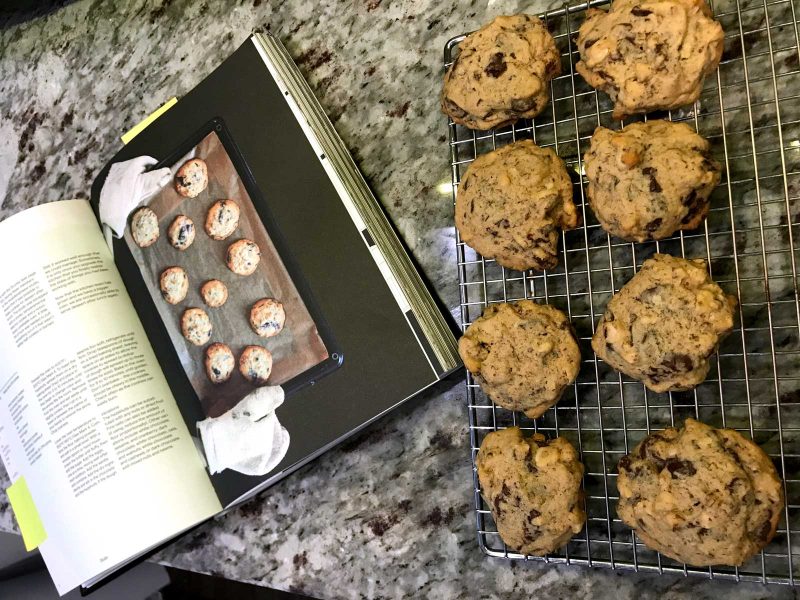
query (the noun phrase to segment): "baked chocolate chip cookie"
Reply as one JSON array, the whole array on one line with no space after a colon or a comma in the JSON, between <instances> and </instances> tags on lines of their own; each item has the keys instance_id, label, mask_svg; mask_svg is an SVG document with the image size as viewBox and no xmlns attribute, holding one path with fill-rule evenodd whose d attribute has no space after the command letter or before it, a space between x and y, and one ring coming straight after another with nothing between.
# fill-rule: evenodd
<instances>
[{"instance_id":1,"label":"baked chocolate chip cookie","mask_svg":"<svg viewBox=\"0 0 800 600\"><path fill-rule=\"evenodd\" d=\"M670 428L648 435L631 454L620 459L618 480L619 498L617 513L647 546L681 562L697 566L722 565L741 565L765 546L774 536L784 504L781 482L773 463L761 448L732 429L717 429L688 418L682 429Z\"/></svg>"},{"instance_id":2,"label":"baked chocolate chip cookie","mask_svg":"<svg viewBox=\"0 0 800 600\"><path fill-rule=\"evenodd\" d=\"M724 32L719 22L714 20L710 9L704 0L614 0L610 10L588 9L586 19L579 29L577 43L581 58L575 68L591 86L607 93L615 103L613 117L619 120L633 114L672 109L692 104L699 98L704 78L717 68L723 51Z\"/></svg>"},{"instance_id":3,"label":"baked chocolate chip cookie","mask_svg":"<svg viewBox=\"0 0 800 600\"><path fill-rule=\"evenodd\" d=\"M239 369L244 378L256 385L265 385L271 373L273 361L270 351L260 346L254 345L249 345L243 351L239 359Z\"/></svg>"},{"instance_id":4,"label":"baked chocolate chip cookie","mask_svg":"<svg viewBox=\"0 0 800 600\"><path fill-rule=\"evenodd\" d=\"M558 401L564 390L577 376L580 366L580 351L567 316L553 306L522 300L517 302L492 304L487 307L482 316L469 326L459 341L459 353L466 367L473 375L489 398L500 406L511 410L522 411L531 418L537 418Z\"/></svg>"},{"instance_id":5,"label":"baked chocolate chip cookie","mask_svg":"<svg viewBox=\"0 0 800 600\"><path fill-rule=\"evenodd\" d=\"M212 204L208 211L205 223L205 230L212 239L218 240L222 240L228 237L235 231L238 226L240 215L240 210L238 204L232 200L226 199L221 199Z\"/></svg>"},{"instance_id":6,"label":"baked chocolate chip cookie","mask_svg":"<svg viewBox=\"0 0 800 600\"><path fill-rule=\"evenodd\" d=\"M177 266L166 268L161 274L159 280L160 289L166 302L174 305L183 301L187 295L189 284L189 280L188 275L184 269Z\"/></svg>"},{"instance_id":7,"label":"baked chocolate chip cookie","mask_svg":"<svg viewBox=\"0 0 800 600\"><path fill-rule=\"evenodd\" d=\"M141 207L133 214L130 225L132 238L139 247L144 248L149 246L156 242L160 235L157 215L149 207Z\"/></svg>"},{"instance_id":8,"label":"baked chocolate chip cookie","mask_svg":"<svg viewBox=\"0 0 800 600\"><path fill-rule=\"evenodd\" d=\"M260 261L261 254L260 249L256 243L251 240L245 239L240 239L229 246L227 250L226 259L226 263L229 269L236 274L246 276L252 274L256 269Z\"/></svg>"},{"instance_id":9,"label":"baked chocolate chip cookie","mask_svg":"<svg viewBox=\"0 0 800 600\"><path fill-rule=\"evenodd\" d=\"M217 308L225 304L228 298L228 292L227 287L222 281L214 279L207 281L201 286L200 293L203 300L209 307Z\"/></svg>"},{"instance_id":10,"label":"baked chocolate chip cookie","mask_svg":"<svg viewBox=\"0 0 800 600\"><path fill-rule=\"evenodd\" d=\"M175 248L182 251L187 249L193 242L195 238L195 227L193 221L185 215L177 215L168 229L168 239L171 245Z\"/></svg>"},{"instance_id":11,"label":"baked chocolate chip cookie","mask_svg":"<svg viewBox=\"0 0 800 600\"><path fill-rule=\"evenodd\" d=\"M720 180L720 165L710 156L710 143L685 124L659 120L631 124L617 132L599 126L591 139L591 145L584 157L585 170L588 181L588 198L595 215L604 229L611 234L629 241L659 240L670 236L678 230L693 229L699 226L708 212L710 195Z\"/></svg>"},{"instance_id":12,"label":"baked chocolate chip cookie","mask_svg":"<svg viewBox=\"0 0 800 600\"><path fill-rule=\"evenodd\" d=\"M206 162L198 158L194 158L186 161L177 171L175 177L175 188L179 195L189 198L194 198L207 188L208 182L208 174Z\"/></svg>"},{"instance_id":13,"label":"baked chocolate chip cookie","mask_svg":"<svg viewBox=\"0 0 800 600\"><path fill-rule=\"evenodd\" d=\"M279 334L283 329L286 317L285 311L282 303L272 298L263 298L254 303L251 307L249 321L252 328L255 333L262 337L272 337Z\"/></svg>"},{"instance_id":14,"label":"baked chocolate chip cookie","mask_svg":"<svg viewBox=\"0 0 800 600\"><path fill-rule=\"evenodd\" d=\"M441 99L442 110L456 122L473 129L486 130L515 122L522 118L533 118L543 110L549 99L549 81L561 72L560 54L552 36L539 18L524 13L512 16L500 16L484 27L466 37L459 45L459 55L446 72Z\"/></svg>"},{"instance_id":15,"label":"baked chocolate chip cookie","mask_svg":"<svg viewBox=\"0 0 800 600\"><path fill-rule=\"evenodd\" d=\"M189 308L183 312L180 324L183 336L191 343L198 346L206 344L210 339L213 329L212 324L206 312L199 308Z\"/></svg>"},{"instance_id":16,"label":"baked chocolate chip cookie","mask_svg":"<svg viewBox=\"0 0 800 600\"><path fill-rule=\"evenodd\" d=\"M542 556L554 551L566 544L573 535L581 531L586 520L581 484L584 468L575 449L569 441L561 437L550 440L538 433L526 438L517 426L488 434L481 444L476 461L482 496L489 506L500 536L507 546L524 554Z\"/></svg>"},{"instance_id":17,"label":"baked chocolate chip cookie","mask_svg":"<svg viewBox=\"0 0 800 600\"><path fill-rule=\"evenodd\" d=\"M700 384L709 371L709 357L715 352L720 341L733 327L736 298L727 294L710 278L704 260L688 260L663 254L657 254L644 262L641 269L609 302L592 339L592 347L597 355L614 368L642 382L650 389L656 392L688 390Z\"/></svg>"},{"instance_id":18,"label":"baked chocolate chip cookie","mask_svg":"<svg viewBox=\"0 0 800 600\"><path fill-rule=\"evenodd\" d=\"M214 343L207 347L205 354L205 367L208 378L211 382L216 384L223 383L231 377L236 364L235 358L231 350L227 345L220 343Z\"/></svg>"},{"instance_id":19,"label":"baked chocolate chip cookie","mask_svg":"<svg viewBox=\"0 0 800 600\"><path fill-rule=\"evenodd\" d=\"M508 145L478 157L468 168L458 188L455 211L455 222L462 240L486 258L493 258L502 266L518 270L533 269L540 270L556 267L558 241L562 230L575 228L578 221L576 208L573 202L573 187L563 162L552 150L538 147L531 140L522 140Z\"/></svg>"}]
</instances>

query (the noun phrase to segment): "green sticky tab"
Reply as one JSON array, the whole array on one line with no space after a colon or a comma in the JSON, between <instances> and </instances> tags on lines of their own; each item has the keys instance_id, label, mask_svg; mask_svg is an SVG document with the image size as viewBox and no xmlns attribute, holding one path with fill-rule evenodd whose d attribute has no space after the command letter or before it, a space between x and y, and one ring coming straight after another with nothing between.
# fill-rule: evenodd
<instances>
[{"instance_id":1,"label":"green sticky tab","mask_svg":"<svg viewBox=\"0 0 800 600\"><path fill-rule=\"evenodd\" d=\"M47 537L44 528L24 477L20 476L6 491L12 508L21 531L26 550L30 551L38 547Z\"/></svg>"}]
</instances>

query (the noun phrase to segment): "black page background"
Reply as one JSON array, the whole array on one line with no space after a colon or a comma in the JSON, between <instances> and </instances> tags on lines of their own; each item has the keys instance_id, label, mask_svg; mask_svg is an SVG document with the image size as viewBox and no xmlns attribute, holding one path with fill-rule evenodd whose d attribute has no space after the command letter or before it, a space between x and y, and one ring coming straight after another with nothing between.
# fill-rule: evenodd
<instances>
[{"instance_id":1,"label":"black page background","mask_svg":"<svg viewBox=\"0 0 800 600\"><path fill-rule=\"evenodd\" d=\"M250 39L221 66L119 152L111 163L146 154L161 160L211 118L222 117L250 169L344 354L343 365L314 386L300 390L277 410L279 420L290 433L291 441L287 455L275 471L263 477L249 477L228 470L211 479L223 506L279 472L290 473L329 445L341 440L419 390L437 380L360 235ZM136 282L124 272L133 270L117 252L118 265L190 430L203 415L140 278ZM106 168L92 186L92 199L95 210Z\"/></svg>"}]
</instances>

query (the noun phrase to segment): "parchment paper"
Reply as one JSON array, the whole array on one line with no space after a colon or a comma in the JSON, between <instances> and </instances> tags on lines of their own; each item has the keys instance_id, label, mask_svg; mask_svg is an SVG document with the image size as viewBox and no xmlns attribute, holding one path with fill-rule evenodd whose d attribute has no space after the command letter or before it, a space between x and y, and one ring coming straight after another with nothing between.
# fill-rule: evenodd
<instances>
[{"instance_id":1,"label":"parchment paper","mask_svg":"<svg viewBox=\"0 0 800 600\"><path fill-rule=\"evenodd\" d=\"M207 162L209 185L197 198L184 198L176 192L172 182L147 203L159 218L160 236L156 243L146 248L139 248L133 241L128 226L124 238L135 259L178 354L183 367L208 416L219 416L237 404L254 387L238 372L238 358L244 347L251 344L262 345L272 352L273 366L268 385L279 385L325 360L328 352L307 309L257 213L247 192L218 136L211 132L185 157L172 166L173 177L178 168L190 157L199 157ZM209 343L222 342L230 347L237 359L237 367L230 379L222 384L213 384L208 379L204 368L205 348L192 345L181 335L180 322L183 311L190 307L199 307L206 311L213 325L213 332ZM285 328L277 336L266 338L259 337L249 326L249 312L253 303L264 297L276 298L283 303L286 314ZM205 233L204 226L207 210L217 199L234 199L241 211L238 229L227 240L215 241ZM249 238L257 243L261 251L261 260L257 270L251 276L240 276L230 271L224 262L228 245L241 238ZM185 268L189 278L189 291L185 300L174 307L164 300L159 289L159 278L162 271L172 265ZM193 244L186 251L179 251L168 244L167 229L178 214L185 214L195 222L196 234ZM229 298L221 308L206 307L199 293L200 286L209 279L220 279L228 288Z\"/></svg>"}]
</instances>

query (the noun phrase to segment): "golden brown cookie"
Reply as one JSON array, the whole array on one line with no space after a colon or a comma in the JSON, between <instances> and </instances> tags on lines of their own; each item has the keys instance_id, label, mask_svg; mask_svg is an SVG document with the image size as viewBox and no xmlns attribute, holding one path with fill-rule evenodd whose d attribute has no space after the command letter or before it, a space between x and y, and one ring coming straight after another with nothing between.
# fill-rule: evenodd
<instances>
[{"instance_id":1,"label":"golden brown cookie","mask_svg":"<svg viewBox=\"0 0 800 600\"><path fill-rule=\"evenodd\" d=\"M252 274L256 269L259 263L261 255L260 249L256 243L251 240L245 239L241 239L229 245L226 256L226 264L231 271L237 274L245 276Z\"/></svg>"},{"instance_id":2,"label":"golden brown cookie","mask_svg":"<svg viewBox=\"0 0 800 600\"><path fill-rule=\"evenodd\" d=\"M187 294L189 285L189 279L186 272L182 267L174 266L166 269L161 273L159 281L160 289L165 300L170 304L177 304L184 300Z\"/></svg>"},{"instance_id":3,"label":"golden brown cookie","mask_svg":"<svg viewBox=\"0 0 800 600\"><path fill-rule=\"evenodd\" d=\"M500 536L507 546L524 554L542 556L554 551L566 544L573 535L581 531L586 520L581 485L584 469L575 449L569 441L561 437L550 440L538 433L526 438L517 426L488 434L481 444L476 461L482 496L489 506Z\"/></svg>"},{"instance_id":4,"label":"golden brown cookie","mask_svg":"<svg viewBox=\"0 0 800 600\"><path fill-rule=\"evenodd\" d=\"M493 258L502 266L517 270L554 268L557 264L557 249L561 231L577 226L577 210L572 200L573 187L563 162L552 150L538 147L531 140L522 140L480 156L470 165L459 186L456 200L455 221L462 240L486 258Z\"/></svg>"},{"instance_id":5,"label":"golden brown cookie","mask_svg":"<svg viewBox=\"0 0 800 600\"><path fill-rule=\"evenodd\" d=\"M466 37L459 45L459 54L446 73L441 99L442 110L456 122L473 129L484 130L512 123L522 118L532 118L540 113L547 104L550 93L549 81L561 72L560 54L553 38L541 20L533 15L520 14L511 16L500 16L484 27Z\"/></svg>"},{"instance_id":6,"label":"golden brown cookie","mask_svg":"<svg viewBox=\"0 0 800 600\"><path fill-rule=\"evenodd\" d=\"M280 333L284 326L286 317L283 304L272 298L263 298L254 303L251 308L249 321L253 331L262 337L272 337Z\"/></svg>"},{"instance_id":7,"label":"golden brown cookie","mask_svg":"<svg viewBox=\"0 0 800 600\"><path fill-rule=\"evenodd\" d=\"M613 117L620 120L629 115L677 108L694 103L699 97L705 77L717 68L723 51L724 32L719 22L714 20L705 0L614 0L609 10L590 8L578 34L577 44L581 57L575 68L591 86L607 93L615 103Z\"/></svg>"},{"instance_id":8,"label":"golden brown cookie","mask_svg":"<svg viewBox=\"0 0 800 600\"><path fill-rule=\"evenodd\" d=\"M205 367L208 378L211 382L216 384L223 383L229 379L236 365L235 357L230 349L227 345L220 343L213 343L206 348L205 355Z\"/></svg>"},{"instance_id":9,"label":"golden brown cookie","mask_svg":"<svg viewBox=\"0 0 800 600\"><path fill-rule=\"evenodd\" d=\"M761 448L732 429L716 429L693 419L687 419L682 429L670 428L650 434L631 453L620 460L618 481L619 497L617 513L647 546L681 562L696 566L723 565L740 565L767 545L774 535L784 506L782 485L774 464Z\"/></svg>"},{"instance_id":10,"label":"golden brown cookie","mask_svg":"<svg viewBox=\"0 0 800 600\"><path fill-rule=\"evenodd\" d=\"M265 385L271 373L273 361L271 353L265 348L255 345L250 345L245 348L239 358L239 369L242 375L250 382L257 385Z\"/></svg>"},{"instance_id":11,"label":"golden brown cookie","mask_svg":"<svg viewBox=\"0 0 800 600\"><path fill-rule=\"evenodd\" d=\"M205 224L205 232L213 239L218 240L222 240L228 237L235 231L238 226L240 215L240 210L238 204L232 200L228 199L222 199L217 201L208 209Z\"/></svg>"},{"instance_id":12,"label":"golden brown cookie","mask_svg":"<svg viewBox=\"0 0 800 600\"><path fill-rule=\"evenodd\" d=\"M208 182L208 175L206 162L198 158L194 158L186 161L177 171L175 177L175 188L179 195L189 198L194 198L207 188Z\"/></svg>"},{"instance_id":13,"label":"golden brown cookie","mask_svg":"<svg viewBox=\"0 0 800 600\"><path fill-rule=\"evenodd\" d=\"M670 236L677 231L693 229L700 225L708 212L710 195L720 179L720 166L711 156L709 142L700 136L686 124L660 120L632 123L617 132L599 126L591 139L591 146L584 156L585 171L588 182L588 198L596 217L604 229L611 234L629 241L659 240Z\"/></svg>"},{"instance_id":14,"label":"golden brown cookie","mask_svg":"<svg viewBox=\"0 0 800 600\"><path fill-rule=\"evenodd\" d=\"M580 368L580 350L566 315L554 307L526 300L516 302L492 304L485 309L483 315L470 325L459 342L459 352L466 368L472 373L486 395L497 404L510 410L523 411L531 418L537 418L558 401L567 385L573 382Z\"/></svg>"},{"instance_id":15,"label":"golden brown cookie","mask_svg":"<svg viewBox=\"0 0 800 600\"><path fill-rule=\"evenodd\" d=\"M700 384L709 371L709 357L714 354L720 341L733 328L736 297L727 295L710 278L704 260L688 260L663 254L657 254L644 262L640 270L609 302L592 339L592 347L597 355L614 368L642 382L650 389L656 392L688 390Z\"/></svg>"},{"instance_id":16,"label":"golden brown cookie","mask_svg":"<svg viewBox=\"0 0 800 600\"><path fill-rule=\"evenodd\" d=\"M193 242L195 238L195 227L193 221L185 215L177 215L168 229L168 239L171 245L175 248L182 251L187 249Z\"/></svg>"},{"instance_id":17,"label":"golden brown cookie","mask_svg":"<svg viewBox=\"0 0 800 600\"><path fill-rule=\"evenodd\" d=\"M181 320L181 330L184 337L191 343L198 346L206 344L210 339L213 329L212 324L206 312L199 308L190 308L184 311Z\"/></svg>"},{"instance_id":18,"label":"golden brown cookie","mask_svg":"<svg viewBox=\"0 0 800 600\"><path fill-rule=\"evenodd\" d=\"M228 290L224 283L215 279L206 282L201 286L200 293L203 300L209 307L218 308L226 303L228 296Z\"/></svg>"},{"instance_id":19,"label":"golden brown cookie","mask_svg":"<svg viewBox=\"0 0 800 600\"><path fill-rule=\"evenodd\" d=\"M140 207L133 215L131 219L131 234L134 241L139 247L144 248L149 246L156 242L160 235L157 215L149 207Z\"/></svg>"}]
</instances>

